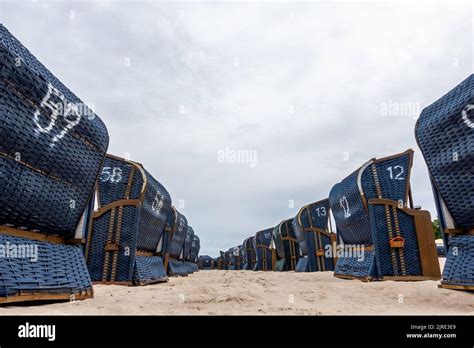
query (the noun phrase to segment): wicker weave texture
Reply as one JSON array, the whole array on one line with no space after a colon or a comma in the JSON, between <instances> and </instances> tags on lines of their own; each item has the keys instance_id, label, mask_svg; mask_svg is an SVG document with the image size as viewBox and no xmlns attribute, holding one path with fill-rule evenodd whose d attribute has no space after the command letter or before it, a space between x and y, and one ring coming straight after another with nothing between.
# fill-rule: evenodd
<instances>
[{"instance_id":1,"label":"wicker weave texture","mask_svg":"<svg viewBox=\"0 0 474 348\"><path fill-rule=\"evenodd\" d=\"M335 275L354 277L356 278L367 279L377 278L378 273L376 267L374 253L373 251L364 251L361 256L343 256L338 259L335 270Z\"/></svg>"},{"instance_id":2,"label":"wicker weave texture","mask_svg":"<svg viewBox=\"0 0 474 348\"><path fill-rule=\"evenodd\" d=\"M278 258L285 260L283 270L286 271L291 271L295 270L298 260L300 253L299 247L293 227L292 223L294 219L289 219L283 221L273 229L273 238L275 245L275 247Z\"/></svg>"},{"instance_id":3,"label":"wicker weave texture","mask_svg":"<svg viewBox=\"0 0 474 348\"><path fill-rule=\"evenodd\" d=\"M91 236L89 251L87 258L87 263L91 277L93 281L110 281L131 282L133 278L134 263L136 250L138 222L139 212L137 207L133 206L125 206L121 208L116 208L112 222L112 212L108 211L98 218L93 219L93 228ZM120 231L119 250L116 252L117 258L115 262L117 270L112 278L112 271L114 263L114 258L109 256L106 260L106 253L105 249L108 239L108 231L112 226L112 239L116 234L119 217L118 211L122 209L121 227Z\"/></svg>"},{"instance_id":4,"label":"wicker weave texture","mask_svg":"<svg viewBox=\"0 0 474 348\"><path fill-rule=\"evenodd\" d=\"M325 199L312 203L301 208L297 215L293 220L293 228L298 241L301 252L303 255L307 256L306 265L309 272L324 271L334 270L334 262L333 257L325 254L318 261L317 251L320 250L326 251L327 246L331 244L331 238L326 236L322 233L318 232L318 230L329 232L329 199Z\"/></svg>"},{"instance_id":5,"label":"wicker weave texture","mask_svg":"<svg viewBox=\"0 0 474 348\"><path fill-rule=\"evenodd\" d=\"M382 159L369 161L332 188L329 195L329 204L335 220L339 239L346 245L367 246L372 246L374 242L374 235L378 235L380 240L382 234L387 233L387 229L381 230L380 225L386 221L386 215L374 214L370 219L367 201L373 198L386 198L397 202L402 206L407 206L407 201L409 186L409 182L413 152L411 150ZM370 278L379 276L375 262L374 251L365 251L366 256L362 262L358 258L345 255L339 259L335 272L342 275L364 278ZM386 267L385 260L382 256L378 269ZM408 246L412 247L410 239ZM416 248L409 252L416 252ZM406 220L406 224L411 223ZM375 223L375 228L371 225Z\"/></svg>"},{"instance_id":6,"label":"wicker weave texture","mask_svg":"<svg viewBox=\"0 0 474 348\"><path fill-rule=\"evenodd\" d=\"M193 228L189 225L188 225L184 243L183 250L183 259L186 261L190 260L191 250L192 243L194 236L194 232Z\"/></svg>"},{"instance_id":7,"label":"wicker weave texture","mask_svg":"<svg viewBox=\"0 0 474 348\"><path fill-rule=\"evenodd\" d=\"M453 285L474 286L474 235L460 235L458 236L454 236L449 239L449 246L445 266L442 277L442 283Z\"/></svg>"},{"instance_id":8,"label":"wicker weave texture","mask_svg":"<svg viewBox=\"0 0 474 348\"><path fill-rule=\"evenodd\" d=\"M135 259L135 265L133 279L134 284L139 285L144 285L154 283L167 281L167 275L163 263L162 258L158 256L137 256Z\"/></svg>"},{"instance_id":9,"label":"wicker weave texture","mask_svg":"<svg viewBox=\"0 0 474 348\"><path fill-rule=\"evenodd\" d=\"M420 276L422 273L420 257L415 226L413 217L398 209L391 209L382 204L378 204L374 205L369 203L369 211L372 223L371 225L376 257L377 273L378 277L391 276ZM402 237L405 244L403 248L390 248L389 230L393 232L393 237ZM396 223L398 223L399 234L396 231ZM389 217L387 220L387 208Z\"/></svg>"},{"instance_id":10,"label":"wicker weave texture","mask_svg":"<svg viewBox=\"0 0 474 348\"><path fill-rule=\"evenodd\" d=\"M301 208L297 215L293 220L293 228L296 236L299 243L299 247L304 255L308 255L308 252L306 242L307 239L305 235L304 229L313 227L318 228L324 231L328 231L329 215L329 199L325 199L317 202L312 203Z\"/></svg>"},{"instance_id":11,"label":"wicker weave texture","mask_svg":"<svg viewBox=\"0 0 474 348\"><path fill-rule=\"evenodd\" d=\"M195 234L193 237L192 243L191 244L190 261L196 263L197 263L198 258L200 249L200 238Z\"/></svg>"},{"instance_id":12,"label":"wicker weave texture","mask_svg":"<svg viewBox=\"0 0 474 348\"><path fill-rule=\"evenodd\" d=\"M209 270L213 268L213 266L214 260L208 255L203 255L199 256L199 265L203 268L201 269Z\"/></svg>"},{"instance_id":13,"label":"wicker weave texture","mask_svg":"<svg viewBox=\"0 0 474 348\"><path fill-rule=\"evenodd\" d=\"M97 115L64 85L47 69L0 23L0 170L2 177L0 184L0 225L8 224L18 228L22 227L72 239L76 227L90 197L108 146L109 139L106 127Z\"/></svg>"},{"instance_id":14,"label":"wicker weave texture","mask_svg":"<svg viewBox=\"0 0 474 348\"><path fill-rule=\"evenodd\" d=\"M162 236L166 222L167 217L171 208L171 197L164 187L143 168L139 164L135 164L128 161L113 157L107 156L99 180L99 195L102 207L103 206L118 200L129 199L139 199L143 196L143 202L139 208L139 217L137 229L137 248L141 250L153 252L157 249L158 243Z\"/></svg>"},{"instance_id":15,"label":"wicker weave texture","mask_svg":"<svg viewBox=\"0 0 474 348\"><path fill-rule=\"evenodd\" d=\"M188 270L186 266L182 260L170 259L169 262L169 275L172 276L187 276L188 274Z\"/></svg>"},{"instance_id":16,"label":"wicker weave texture","mask_svg":"<svg viewBox=\"0 0 474 348\"><path fill-rule=\"evenodd\" d=\"M91 279L85 263L81 248L73 245L56 244L0 234L0 245L5 246L9 251L0 259L0 297L10 297L28 294L78 294L92 291ZM30 250L29 252L23 253L19 250Z\"/></svg>"},{"instance_id":17,"label":"wicker weave texture","mask_svg":"<svg viewBox=\"0 0 474 348\"><path fill-rule=\"evenodd\" d=\"M368 211L361 195L361 189L367 202L370 198L384 198L394 200L406 205L406 199L408 195L408 184L411 168L412 152L404 152L393 157L376 161L370 164L370 162L358 169L333 187L329 195L330 207L336 223L338 233L343 242L347 244L372 244L372 239ZM377 181L381 194L377 194Z\"/></svg>"},{"instance_id":18,"label":"wicker weave texture","mask_svg":"<svg viewBox=\"0 0 474 348\"><path fill-rule=\"evenodd\" d=\"M173 214L174 218L172 222L172 226L173 234L172 232L169 248L169 252L171 256L175 258L179 258L183 250L186 236L188 229L188 223L186 217L182 214L176 210Z\"/></svg>"},{"instance_id":19,"label":"wicker weave texture","mask_svg":"<svg viewBox=\"0 0 474 348\"><path fill-rule=\"evenodd\" d=\"M245 257L245 269L248 270L253 270L256 263L256 241L255 236L248 238L244 240L243 244L245 251L246 256Z\"/></svg>"},{"instance_id":20,"label":"wicker weave texture","mask_svg":"<svg viewBox=\"0 0 474 348\"><path fill-rule=\"evenodd\" d=\"M257 270L261 271L263 270L267 271L272 270L273 266L272 262L273 258L273 254L270 248L272 240L273 232L273 227L268 229L257 232L255 236L256 238L256 252Z\"/></svg>"},{"instance_id":21,"label":"wicker weave texture","mask_svg":"<svg viewBox=\"0 0 474 348\"><path fill-rule=\"evenodd\" d=\"M416 125L415 132L419 146L422 152L435 185L442 197L455 223L457 228L474 228L474 186L473 182L474 172L474 73L450 91L445 95L423 110Z\"/></svg>"}]
</instances>

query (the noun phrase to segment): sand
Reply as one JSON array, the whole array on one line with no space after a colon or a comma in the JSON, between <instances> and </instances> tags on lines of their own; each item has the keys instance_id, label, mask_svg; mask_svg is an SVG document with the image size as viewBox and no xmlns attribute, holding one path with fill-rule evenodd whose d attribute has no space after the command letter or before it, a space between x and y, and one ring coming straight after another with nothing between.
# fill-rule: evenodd
<instances>
[{"instance_id":1,"label":"sand","mask_svg":"<svg viewBox=\"0 0 474 348\"><path fill-rule=\"evenodd\" d=\"M214 270L198 272L187 277L171 278L168 282L140 287L128 287L113 285L94 285L95 297L84 301L68 302L33 305L12 305L0 307L0 315L26 314L31 315L63 315L67 314L88 315L100 314L127 315L257 315L263 314L286 315L318 315L369 314L384 315L388 314L403 315L474 315L474 292L438 289L438 281L404 282L387 281L366 283L356 280L346 280L335 278L331 272L315 273L231 271L221 271Z\"/></svg>"}]
</instances>

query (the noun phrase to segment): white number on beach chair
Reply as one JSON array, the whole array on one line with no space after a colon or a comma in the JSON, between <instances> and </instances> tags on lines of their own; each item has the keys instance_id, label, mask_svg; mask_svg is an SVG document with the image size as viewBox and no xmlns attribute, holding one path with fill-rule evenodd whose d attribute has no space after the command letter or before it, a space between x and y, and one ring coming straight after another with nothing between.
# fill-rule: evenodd
<instances>
[{"instance_id":1,"label":"white number on beach chair","mask_svg":"<svg viewBox=\"0 0 474 348\"><path fill-rule=\"evenodd\" d=\"M340 200L340 205L341 207L344 211L344 216L345 218L349 218L351 215L347 198L345 197L347 196L343 196Z\"/></svg>"},{"instance_id":2,"label":"white number on beach chair","mask_svg":"<svg viewBox=\"0 0 474 348\"><path fill-rule=\"evenodd\" d=\"M152 205L152 210L157 214L159 214L163 206L163 199L161 199L159 192L157 192L153 202Z\"/></svg>"},{"instance_id":3,"label":"white number on beach chair","mask_svg":"<svg viewBox=\"0 0 474 348\"><path fill-rule=\"evenodd\" d=\"M462 118L464 122L468 127L473 128L474 128L474 122L470 120L468 115L469 111L470 111L474 110L474 104L468 104L462 111Z\"/></svg>"},{"instance_id":4,"label":"white number on beach chair","mask_svg":"<svg viewBox=\"0 0 474 348\"><path fill-rule=\"evenodd\" d=\"M81 117L78 108L75 104L66 102L67 101L62 93L50 83L48 83L48 90L40 105L43 108L47 108L51 110L51 118L48 125L44 127L40 124L40 119L41 111L37 108L33 118L36 126L35 132L38 133L49 134L55 125L58 118L61 114L65 118L67 125L59 131L59 133L54 136L50 145L52 147L70 131L75 126L80 123ZM61 101L55 104L52 100L53 95ZM76 119L68 119L69 115L74 115Z\"/></svg>"},{"instance_id":5,"label":"white number on beach chair","mask_svg":"<svg viewBox=\"0 0 474 348\"><path fill-rule=\"evenodd\" d=\"M318 207L317 209L316 207L316 210L319 218L321 216L326 216L326 211L325 207Z\"/></svg>"},{"instance_id":6,"label":"white number on beach chair","mask_svg":"<svg viewBox=\"0 0 474 348\"><path fill-rule=\"evenodd\" d=\"M103 167L100 177L99 177L102 182L106 182L117 183L121 181L122 177L122 169L119 167Z\"/></svg>"},{"instance_id":7,"label":"white number on beach chair","mask_svg":"<svg viewBox=\"0 0 474 348\"><path fill-rule=\"evenodd\" d=\"M398 165L397 165L393 167L391 166L387 168L387 171L389 171L390 179L393 180L405 180L403 179L405 178L400 176L404 173L404 169L402 166ZM399 172L394 175L395 170L399 170L397 171Z\"/></svg>"}]
</instances>

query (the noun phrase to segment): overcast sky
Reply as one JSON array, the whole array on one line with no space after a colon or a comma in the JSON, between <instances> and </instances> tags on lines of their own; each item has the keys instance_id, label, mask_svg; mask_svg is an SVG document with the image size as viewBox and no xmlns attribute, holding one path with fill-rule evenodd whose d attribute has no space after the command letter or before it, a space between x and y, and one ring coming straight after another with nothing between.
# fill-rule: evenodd
<instances>
[{"instance_id":1,"label":"overcast sky","mask_svg":"<svg viewBox=\"0 0 474 348\"><path fill-rule=\"evenodd\" d=\"M415 149L412 185L415 203L436 215L426 167L414 137L414 126L419 112L473 72L473 2L412 3L287 2L168 2L12 1L0 0L0 20L45 66L86 103L91 103L108 128L110 139L109 152L141 162L169 191L176 206L184 204L182 211L201 239L201 253L216 256L218 252L241 243L245 238L295 215L302 205L327 197L331 187L370 158L390 155L411 148ZM234 150L244 150L256 157L245 163L221 163L219 157L225 149L229 154Z\"/></svg>"}]
</instances>

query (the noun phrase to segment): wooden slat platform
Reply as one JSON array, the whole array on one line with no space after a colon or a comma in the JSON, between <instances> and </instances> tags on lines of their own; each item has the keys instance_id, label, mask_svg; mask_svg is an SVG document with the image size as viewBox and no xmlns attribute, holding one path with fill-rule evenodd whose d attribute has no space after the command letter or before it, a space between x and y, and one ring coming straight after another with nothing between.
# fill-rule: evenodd
<instances>
[{"instance_id":1,"label":"wooden slat platform","mask_svg":"<svg viewBox=\"0 0 474 348\"><path fill-rule=\"evenodd\" d=\"M118 285L127 286L131 286L134 284L130 281L93 281L92 284L95 285Z\"/></svg>"},{"instance_id":2,"label":"wooden slat platform","mask_svg":"<svg viewBox=\"0 0 474 348\"><path fill-rule=\"evenodd\" d=\"M438 288L442 288L456 290L463 290L474 291L474 286L460 285L441 284L440 284L439 283Z\"/></svg>"},{"instance_id":3,"label":"wooden slat platform","mask_svg":"<svg viewBox=\"0 0 474 348\"><path fill-rule=\"evenodd\" d=\"M71 300L71 296L73 296L74 300L82 300L95 297L92 290L88 292L77 294L63 294L43 293L23 294L14 296L6 297L0 297L0 304L19 302L34 301L62 300Z\"/></svg>"},{"instance_id":4,"label":"wooden slat platform","mask_svg":"<svg viewBox=\"0 0 474 348\"><path fill-rule=\"evenodd\" d=\"M440 280L441 278L441 276L384 276L383 278L384 280L401 281L416 281L435 280Z\"/></svg>"}]
</instances>

